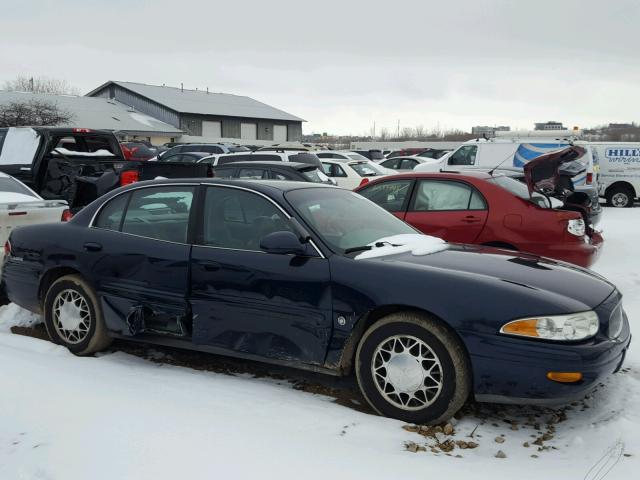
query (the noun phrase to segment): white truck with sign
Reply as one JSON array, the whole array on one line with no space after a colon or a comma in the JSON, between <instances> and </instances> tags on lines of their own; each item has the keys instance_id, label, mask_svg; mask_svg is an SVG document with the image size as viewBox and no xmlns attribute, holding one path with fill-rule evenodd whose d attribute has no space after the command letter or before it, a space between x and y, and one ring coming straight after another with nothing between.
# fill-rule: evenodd
<instances>
[{"instance_id":1,"label":"white truck with sign","mask_svg":"<svg viewBox=\"0 0 640 480\"><path fill-rule=\"evenodd\" d=\"M620 208L633 206L634 200L640 196L640 142L589 142L594 160L599 166L598 187L599 185L599 195L607 199L607 205Z\"/></svg>"}]
</instances>

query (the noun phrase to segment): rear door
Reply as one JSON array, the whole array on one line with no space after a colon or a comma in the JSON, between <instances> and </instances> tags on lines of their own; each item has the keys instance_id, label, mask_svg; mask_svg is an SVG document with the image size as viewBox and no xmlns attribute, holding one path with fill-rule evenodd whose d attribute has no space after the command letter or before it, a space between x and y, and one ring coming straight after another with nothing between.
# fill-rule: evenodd
<instances>
[{"instance_id":1,"label":"rear door","mask_svg":"<svg viewBox=\"0 0 640 480\"><path fill-rule=\"evenodd\" d=\"M488 205L481 193L474 187L466 182L447 180L419 179L414 189L404 220L424 233L441 238L449 242L466 243L473 243L480 234L486 222L488 214Z\"/></svg>"},{"instance_id":2,"label":"rear door","mask_svg":"<svg viewBox=\"0 0 640 480\"><path fill-rule=\"evenodd\" d=\"M181 336L189 336L187 320L186 297L188 289L190 245L188 241L189 217L196 189L196 185L145 186L115 197L105 204L94 221L93 227L88 229L84 242L86 261L94 276L94 283L102 303L103 312L108 330L127 336L143 333L156 333Z\"/></svg>"}]
</instances>

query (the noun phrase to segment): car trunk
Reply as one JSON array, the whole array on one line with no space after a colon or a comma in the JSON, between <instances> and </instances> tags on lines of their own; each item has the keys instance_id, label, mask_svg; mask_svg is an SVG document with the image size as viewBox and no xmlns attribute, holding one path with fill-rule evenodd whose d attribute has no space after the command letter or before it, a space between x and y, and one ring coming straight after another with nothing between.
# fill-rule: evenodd
<instances>
[{"instance_id":1,"label":"car trunk","mask_svg":"<svg viewBox=\"0 0 640 480\"><path fill-rule=\"evenodd\" d=\"M525 181L531 196L534 191L563 202L559 209L579 212L582 216L590 236L592 232L591 223L591 200L587 194L575 191L572 180L574 176L586 171L587 167L580 159L587 153L584 148L577 146L571 146L561 150L542 155L529 162L523 168Z\"/></svg>"}]
</instances>

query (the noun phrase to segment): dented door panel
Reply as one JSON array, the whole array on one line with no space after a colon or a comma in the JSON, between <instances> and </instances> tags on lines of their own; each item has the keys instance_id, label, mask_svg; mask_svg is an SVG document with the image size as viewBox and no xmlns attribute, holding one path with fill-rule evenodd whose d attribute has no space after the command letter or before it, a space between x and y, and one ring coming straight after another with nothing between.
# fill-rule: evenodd
<instances>
[{"instance_id":1,"label":"dented door panel","mask_svg":"<svg viewBox=\"0 0 640 480\"><path fill-rule=\"evenodd\" d=\"M208 247L194 246L192 258L191 306L193 314L193 342L278 360L296 360L312 364L321 364L325 358L332 330L332 322L329 265L326 259L301 257Z\"/></svg>"},{"instance_id":2,"label":"dented door panel","mask_svg":"<svg viewBox=\"0 0 640 480\"><path fill-rule=\"evenodd\" d=\"M188 287L188 270L190 246L99 229L89 229L86 242L100 243L102 251L85 254L90 260L90 267L96 282L96 289L101 301L104 316L107 327L111 332L130 337L139 333L163 333L181 336L189 335L186 313L186 294Z\"/></svg>"}]
</instances>

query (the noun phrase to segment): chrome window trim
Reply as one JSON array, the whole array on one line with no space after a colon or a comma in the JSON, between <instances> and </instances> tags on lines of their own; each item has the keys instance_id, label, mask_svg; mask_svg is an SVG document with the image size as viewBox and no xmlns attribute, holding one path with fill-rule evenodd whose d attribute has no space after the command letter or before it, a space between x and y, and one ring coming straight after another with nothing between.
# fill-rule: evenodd
<instances>
[{"instance_id":1,"label":"chrome window trim","mask_svg":"<svg viewBox=\"0 0 640 480\"><path fill-rule=\"evenodd\" d=\"M197 186L231 188L245 191L256 194L260 196L273 204L279 211L283 213L289 221L293 217L276 202L268 196L255 190L245 187L233 185L202 183L167 183L165 184L156 184L133 187L117 194L110 198L101 205L98 208L90 220L88 227L98 229L94 224L97 217L106 205L118 197L140 189L180 186L188 186L199 187ZM146 239L181 245L190 245L209 248L217 248L229 250L268 253L261 250L253 250L237 249L225 247L219 247L203 245L196 243L186 243L176 242L133 234L116 230L100 229ZM309 242L321 259L327 259L312 238Z\"/></svg>"}]
</instances>

